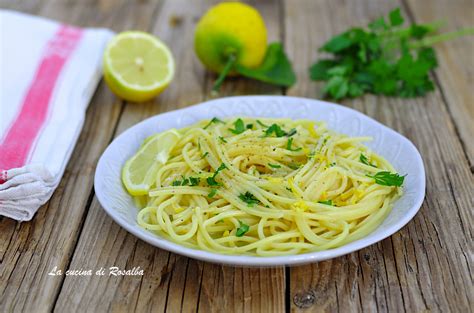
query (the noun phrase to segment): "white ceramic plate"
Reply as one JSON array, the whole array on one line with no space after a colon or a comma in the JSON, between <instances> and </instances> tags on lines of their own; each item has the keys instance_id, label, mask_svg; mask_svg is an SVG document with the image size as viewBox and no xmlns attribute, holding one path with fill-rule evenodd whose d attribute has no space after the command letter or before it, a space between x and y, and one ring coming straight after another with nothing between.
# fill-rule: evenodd
<instances>
[{"instance_id":1,"label":"white ceramic plate","mask_svg":"<svg viewBox=\"0 0 474 313\"><path fill-rule=\"evenodd\" d=\"M405 137L357 111L338 105L310 99L280 96L244 96L217 99L183 109L157 115L141 122L124 132L113 141L100 158L95 175L95 191L99 201L105 210L115 221L132 234L156 247L193 258L206 261L243 266L269 266L302 264L329 259L355 251L380 241L396 232L412 219L419 209L423 201L425 193L425 172L422 159L416 147ZM402 174L409 174L405 179L403 196L396 202L392 211L383 223L373 232L364 238L335 249L304 254L273 257L241 256L224 255L187 248L167 240L139 227L136 220L138 210L122 185L121 178L121 170L124 162L134 154L144 139L150 135L172 128L180 128L215 116L221 118L235 116L262 117L285 117L295 119L304 118L327 122L330 129L352 136L371 136L375 139L367 145L377 153L385 157Z\"/></svg>"}]
</instances>

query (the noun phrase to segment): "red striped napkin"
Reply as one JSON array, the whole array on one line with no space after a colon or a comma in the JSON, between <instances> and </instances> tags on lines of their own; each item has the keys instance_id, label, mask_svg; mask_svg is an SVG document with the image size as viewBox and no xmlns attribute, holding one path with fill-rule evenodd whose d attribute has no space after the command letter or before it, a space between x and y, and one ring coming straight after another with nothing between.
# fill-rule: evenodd
<instances>
[{"instance_id":1,"label":"red striped napkin","mask_svg":"<svg viewBox=\"0 0 474 313\"><path fill-rule=\"evenodd\" d=\"M101 76L101 58L105 45L113 34L107 29L83 29L57 23L43 18L31 16L11 11L0 10L0 36L2 43L0 47L0 214L21 221L30 220L40 206L48 200L58 184L82 128L86 109Z\"/></svg>"}]
</instances>

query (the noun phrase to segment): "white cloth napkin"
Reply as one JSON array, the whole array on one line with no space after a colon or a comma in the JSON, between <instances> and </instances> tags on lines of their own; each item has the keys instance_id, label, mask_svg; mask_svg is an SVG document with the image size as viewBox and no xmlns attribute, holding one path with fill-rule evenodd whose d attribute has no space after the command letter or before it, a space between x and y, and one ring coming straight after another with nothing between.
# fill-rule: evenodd
<instances>
[{"instance_id":1,"label":"white cloth napkin","mask_svg":"<svg viewBox=\"0 0 474 313\"><path fill-rule=\"evenodd\" d=\"M101 77L101 64L103 49L113 33L105 29L83 29L65 25L46 19L6 10L0 10L0 214L21 221L30 220L40 206L48 200L59 183L82 128L87 106Z\"/></svg>"}]
</instances>

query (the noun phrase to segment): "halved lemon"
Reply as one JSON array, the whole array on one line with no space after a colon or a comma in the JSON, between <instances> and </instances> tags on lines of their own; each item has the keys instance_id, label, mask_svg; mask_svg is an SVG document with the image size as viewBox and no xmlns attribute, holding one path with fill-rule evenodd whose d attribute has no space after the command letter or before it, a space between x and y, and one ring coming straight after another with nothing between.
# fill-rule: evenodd
<instances>
[{"instance_id":1,"label":"halved lemon","mask_svg":"<svg viewBox=\"0 0 474 313\"><path fill-rule=\"evenodd\" d=\"M147 138L145 144L141 146L137 153L126 162L122 170L122 180L126 188L131 195L146 195L156 179L156 174L161 165L166 163L172 150L180 138L181 136L176 129L171 129L167 131Z\"/></svg>"},{"instance_id":2,"label":"halved lemon","mask_svg":"<svg viewBox=\"0 0 474 313\"><path fill-rule=\"evenodd\" d=\"M121 32L113 38L108 44L105 50L103 63L104 73L104 79L112 91L118 96L128 101L139 102L150 100L162 92L169 84L173 78L175 65L171 52L166 45L153 35L143 32L135 31Z\"/></svg>"}]
</instances>

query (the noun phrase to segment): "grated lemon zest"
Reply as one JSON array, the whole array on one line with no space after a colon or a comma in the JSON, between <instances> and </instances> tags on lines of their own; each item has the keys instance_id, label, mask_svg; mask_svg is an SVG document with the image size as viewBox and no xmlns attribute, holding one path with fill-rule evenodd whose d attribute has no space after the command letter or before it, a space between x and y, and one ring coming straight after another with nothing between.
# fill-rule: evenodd
<instances>
[{"instance_id":1,"label":"grated lemon zest","mask_svg":"<svg viewBox=\"0 0 474 313\"><path fill-rule=\"evenodd\" d=\"M294 180L292 176L291 178L288 179L288 183L292 192L296 197L300 197L300 195L295 188L294 184Z\"/></svg>"},{"instance_id":2,"label":"grated lemon zest","mask_svg":"<svg viewBox=\"0 0 474 313\"><path fill-rule=\"evenodd\" d=\"M307 129L312 137L317 137L317 134L314 128L315 124L314 122L307 124Z\"/></svg>"}]
</instances>

